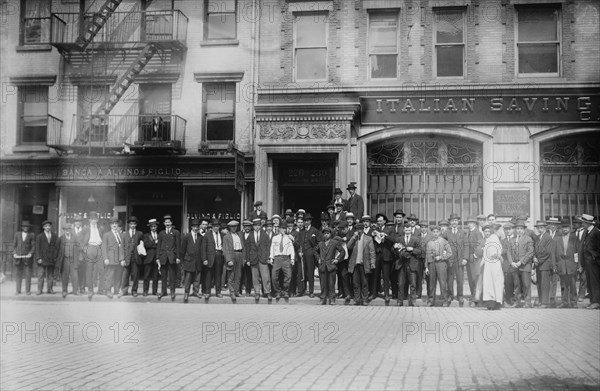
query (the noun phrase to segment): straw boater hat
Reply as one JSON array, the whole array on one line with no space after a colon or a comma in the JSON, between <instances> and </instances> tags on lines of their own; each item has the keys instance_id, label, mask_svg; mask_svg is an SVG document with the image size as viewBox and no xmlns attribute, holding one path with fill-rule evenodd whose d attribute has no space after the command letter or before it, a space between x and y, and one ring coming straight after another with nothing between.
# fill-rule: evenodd
<instances>
[{"instance_id":1,"label":"straw boater hat","mask_svg":"<svg viewBox=\"0 0 600 391\"><path fill-rule=\"evenodd\" d=\"M151 226L154 225L158 226L158 222L157 219L153 219L155 218L148 220L147 226Z\"/></svg>"},{"instance_id":2,"label":"straw boater hat","mask_svg":"<svg viewBox=\"0 0 600 391\"><path fill-rule=\"evenodd\" d=\"M578 220L584 223L588 223L590 224L594 223L594 216L587 214L582 214Z\"/></svg>"}]
</instances>

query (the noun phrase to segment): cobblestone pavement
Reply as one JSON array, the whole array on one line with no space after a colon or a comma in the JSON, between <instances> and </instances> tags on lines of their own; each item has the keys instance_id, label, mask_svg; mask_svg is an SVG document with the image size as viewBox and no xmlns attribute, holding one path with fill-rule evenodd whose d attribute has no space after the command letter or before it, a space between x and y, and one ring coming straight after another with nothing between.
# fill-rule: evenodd
<instances>
[{"instance_id":1,"label":"cobblestone pavement","mask_svg":"<svg viewBox=\"0 0 600 391\"><path fill-rule=\"evenodd\" d=\"M270 305L188 304L144 300L105 299L92 302L69 297L65 301L49 296L7 297L3 285L0 311L2 326L0 389L121 390L131 389L300 390L467 389L591 389L600 388L600 311L569 309L508 309L489 311L479 308L465 308L319 306L316 299L274 303Z\"/></svg>"}]
</instances>

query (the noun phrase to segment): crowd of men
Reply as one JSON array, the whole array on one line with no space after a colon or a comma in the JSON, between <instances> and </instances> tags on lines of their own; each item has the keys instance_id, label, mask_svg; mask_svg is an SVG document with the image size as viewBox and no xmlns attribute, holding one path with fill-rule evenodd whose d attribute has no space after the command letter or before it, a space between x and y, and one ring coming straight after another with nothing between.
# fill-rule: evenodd
<instances>
[{"instance_id":1,"label":"crowd of men","mask_svg":"<svg viewBox=\"0 0 600 391\"><path fill-rule=\"evenodd\" d=\"M160 299L169 294L172 301L176 300L176 288L181 282L184 292L183 301L187 303L191 295L209 301L211 296L221 297L225 290L234 304L240 295L253 296L257 304L263 297L269 301L304 296L315 297L315 277L320 281L319 298L322 304L334 304L337 298L343 299L344 304L366 305L380 296L387 306L394 299L397 306L416 306L426 284L426 304L432 306L449 306L454 299L461 308L468 297L470 307L478 304L474 296L480 280L485 229L491 229L500 238L504 279L503 306L576 308L589 291L590 309L600 309L600 234L593 216L583 214L570 221L553 217L535 223L538 234L527 227L527 216L518 216L503 224L497 223L495 214L465 218L466 229L457 214L452 213L448 219L430 224L400 210L394 211L392 222L385 214L379 213L372 217L364 213L364 200L356 192L356 185L352 182L347 188L349 199L343 199L341 189L335 189L334 198L320 217L321 229L315 228L311 214L302 209L268 217L262 209L262 201L255 201L253 213L243 222L196 219L190 221L190 231L184 234L174 227L172 215L163 216L161 231L157 219L147 221L148 232L141 233L136 216L129 217L124 228L118 219L112 219L107 233L98 224L98 214L90 211L85 228L80 216L63 225L60 237L52 229L52 221L43 222L43 232L35 236L28 221L23 221L14 239L14 263L16 271L16 294L21 293L24 278L26 294L30 294L33 263L38 264L37 294L53 293L53 280L58 272L62 278L62 296L67 297L69 282L74 295L86 294L90 300L97 294L112 296L138 295L140 279L142 296L155 295ZM531 297L532 279L537 285L538 301L534 303ZM470 295L466 296L463 288L466 274ZM561 300L556 300L559 286Z\"/></svg>"}]
</instances>

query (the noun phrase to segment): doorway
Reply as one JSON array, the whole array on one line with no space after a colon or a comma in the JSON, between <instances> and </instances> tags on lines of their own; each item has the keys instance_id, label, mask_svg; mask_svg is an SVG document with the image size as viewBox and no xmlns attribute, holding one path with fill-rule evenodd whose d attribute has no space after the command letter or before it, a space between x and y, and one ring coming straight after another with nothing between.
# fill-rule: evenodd
<instances>
[{"instance_id":1,"label":"doorway","mask_svg":"<svg viewBox=\"0 0 600 391\"><path fill-rule=\"evenodd\" d=\"M149 232L149 228L147 226L148 221L154 218L159 222L158 231L160 232L164 227L162 224L164 215L169 214L173 217L173 226L177 229L181 231L182 223L181 219L182 213L182 209L181 205L169 205L154 204L150 205L131 205L132 215L138 217L138 230L144 233Z\"/></svg>"}]
</instances>

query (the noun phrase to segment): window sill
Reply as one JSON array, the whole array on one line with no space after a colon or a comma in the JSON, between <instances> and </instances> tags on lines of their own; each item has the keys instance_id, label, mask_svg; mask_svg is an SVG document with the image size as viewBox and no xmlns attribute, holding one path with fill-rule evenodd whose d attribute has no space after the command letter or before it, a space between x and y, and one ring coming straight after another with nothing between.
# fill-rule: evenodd
<instances>
[{"instance_id":1,"label":"window sill","mask_svg":"<svg viewBox=\"0 0 600 391\"><path fill-rule=\"evenodd\" d=\"M16 47L16 51L19 52L48 52L52 51L52 46L49 44L37 44L35 45L20 45Z\"/></svg>"},{"instance_id":2,"label":"window sill","mask_svg":"<svg viewBox=\"0 0 600 391\"><path fill-rule=\"evenodd\" d=\"M222 40L209 40L201 41L200 44L201 47L220 46L238 46L239 44L239 40L235 39L226 39Z\"/></svg>"},{"instance_id":3,"label":"window sill","mask_svg":"<svg viewBox=\"0 0 600 391\"><path fill-rule=\"evenodd\" d=\"M47 145L43 144L34 144L26 145L28 144L25 144L21 145L17 145L12 148L13 153L37 152L49 152L50 148Z\"/></svg>"}]
</instances>

